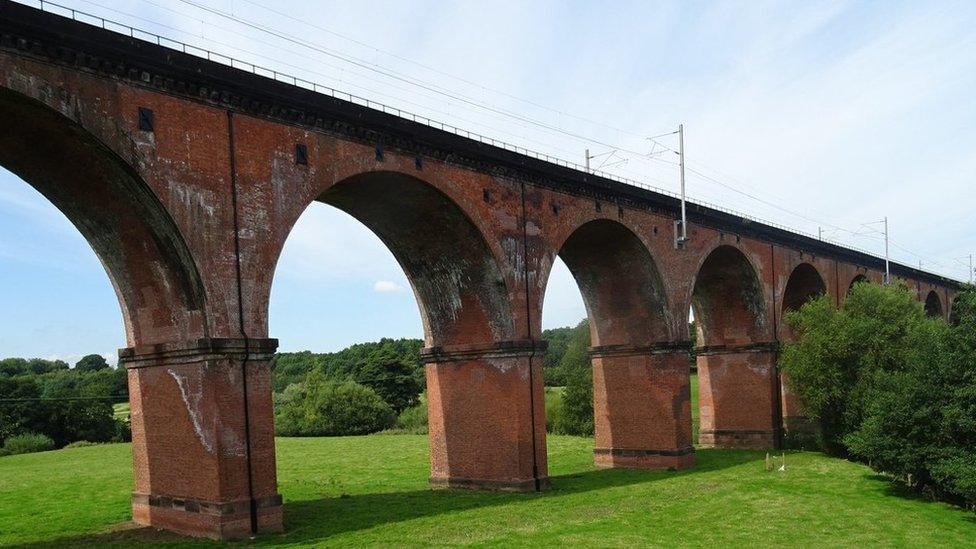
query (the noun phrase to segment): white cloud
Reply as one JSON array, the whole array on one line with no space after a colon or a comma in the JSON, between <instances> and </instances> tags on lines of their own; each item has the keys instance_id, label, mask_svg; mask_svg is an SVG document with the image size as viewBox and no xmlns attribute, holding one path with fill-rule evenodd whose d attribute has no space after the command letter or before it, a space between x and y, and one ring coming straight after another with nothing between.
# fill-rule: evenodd
<instances>
[{"instance_id":1,"label":"white cloud","mask_svg":"<svg viewBox=\"0 0 976 549\"><path fill-rule=\"evenodd\" d=\"M375 282L373 286L374 291L380 293L397 293L402 292L406 289L399 284L395 282L386 280L381 280Z\"/></svg>"}]
</instances>

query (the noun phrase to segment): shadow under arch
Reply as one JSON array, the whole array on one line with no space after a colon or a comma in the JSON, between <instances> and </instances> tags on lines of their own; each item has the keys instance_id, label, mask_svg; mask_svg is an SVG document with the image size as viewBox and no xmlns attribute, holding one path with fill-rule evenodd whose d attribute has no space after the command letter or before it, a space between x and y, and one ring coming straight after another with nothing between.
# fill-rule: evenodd
<instances>
[{"instance_id":1,"label":"shadow under arch","mask_svg":"<svg viewBox=\"0 0 976 549\"><path fill-rule=\"evenodd\" d=\"M342 210L369 228L388 248L404 271L418 303L427 347L509 340L515 333L505 278L482 233L453 200L432 185L415 177L392 171L375 171L354 175L331 186L315 199Z\"/></svg>"},{"instance_id":2,"label":"shadow under arch","mask_svg":"<svg viewBox=\"0 0 976 549\"><path fill-rule=\"evenodd\" d=\"M927 316L937 318L945 318L942 302L938 294L935 290L931 290L926 297L924 305L924 309Z\"/></svg>"},{"instance_id":3,"label":"shadow under arch","mask_svg":"<svg viewBox=\"0 0 976 549\"><path fill-rule=\"evenodd\" d=\"M695 320L698 345L696 352L699 386L700 444L707 447L769 448L778 445L780 428L779 385L775 364L777 347L771 342L766 315L766 300L756 268L742 251L732 245L720 245L710 252L700 267L693 286L691 304Z\"/></svg>"},{"instance_id":4,"label":"shadow under arch","mask_svg":"<svg viewBox=\"0 0 976 549\"><path fill-rule=\"evenodd\" d=\"M673 336L664 285L655 261L646 246L630 229L617 221L598 219L583 224L575 229L562 245L558 253L572 274L580 290L588 316L593 347L616 345L648 345L672 340Z\"/></svg>"},{"instance_id":5,"label":"shadow under arch","mask_svg":"<svg viewBox=\"0 0 976 549\"><path fill-rule=\"evenodd\" d=\"M205 312L204 287L195 263L181 233L159 199L131 166L76 122L38 101L0 86L0 116L7 130L0 133L0 163L42 194L72 222L96 253L111 280L121 307L128 346L186 341L209 336Z\"/></svg>"},{"instance_id":6,"label":"shadow under arch","mask_svg":"<svg viewBox=\"0 0 976 549\"><path fill-rule=\"evenodd\" d=\"M685 468L695 463L691 437L690 380L686 346L674 341L674 329L664 283L649 249L635 233L618 221L598 218L578 226L562 244L558 253L574 278L581 293L589 321L593 384L594 436L594 460L598 466L638 468Z\"/></svg>"},{"instance_id":7,"label":"shadow under arch","mask_svg":"<svg viewBox=\"0 0 976 549\"><path fill-rule=\"evenodd\" d=\"M792 271L785 287L782 306L784 312L798 309L805 303L826 293L827 288L823 278L815 267L808 263L800 263Z\"/></svg>"},{"instance_id":8,"label":"shadow under arch","mask_svg":"<svg viewBox=\"0 0 976 549\"><path fill-rule=\"evenodd\" d=\"M692 291L691 307L694 313L698 332L698 344L706 347L754 343L766 340L766 310L765 299L756 269L742 251L731 245L721 245L711 251L699 268Z\"/></svg>"}]
</instances>

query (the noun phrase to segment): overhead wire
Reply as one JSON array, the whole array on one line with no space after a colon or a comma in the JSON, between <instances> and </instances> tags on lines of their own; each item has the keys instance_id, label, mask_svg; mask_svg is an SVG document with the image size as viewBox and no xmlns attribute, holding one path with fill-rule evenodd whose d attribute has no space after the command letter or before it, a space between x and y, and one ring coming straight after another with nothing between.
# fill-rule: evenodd
<instances>
[{"instance_id":1,"label":"overhead wire","mask_svg":"<svg viewBox=\"0 0 976 549\"><path fill-rule=\"evenodd\" d=\"M579 141L607 147L613 151L600 167L614 167L617 171L632 172L613 165L604 166L614 154L620 154L622 164L633 158L646 164L655 163L675 166L679 163L656 157L653 146L650 153L645 153L580 134L548 123L479 101L463 94L314 43L191 0L177 0L184 4L285 41L383 76L427 91L465 105L469 108L512 119L520 127L524 124L566 136ZM675 153L674 149L656 140L678 132L669 132L647 138L634 132L561 111L505 92L485 87L474 82L375 47L318 25L307 22L251 0L243 1L293 21L297 21L309 26L444 76L552 112L622 133L649 140L655 145ZM826 223L750 193L708 174L702 170L712 171L726 179L733 179L701 161L689 163L703 168L686 167L688 171L697 177L747 198L808 222L827 227L833 231L847 233L853 238L861 236L855 232L832 223ZM461 118L433 107L394 96L339 79L344 83L372 93L436 112L510 136L516 135L480 122ZM279 63L328 78L334 77L253 52L248 52L237 46L222 44ZM519 135L515 137L573 154L577 154L564 148ZM189 15L155 3L150 0L142 0L162 9L203 22ZM898 245L898 249L934 264L938 263ZM130 14L125 15L188 34L184 31ZM120 13L124 12L86 0L81 1ZM381 83L364 75L349 71L358 77ZM237 32L221 27L223 31L245 36ZM399 91L413 93L398 86ZM347 69L326 65L342 71ZM215 39L203 37L219 44ZM433 98L421 94L427 99ZM646 177L645 173L637 177Z\"/></svg>"}]
</instances>

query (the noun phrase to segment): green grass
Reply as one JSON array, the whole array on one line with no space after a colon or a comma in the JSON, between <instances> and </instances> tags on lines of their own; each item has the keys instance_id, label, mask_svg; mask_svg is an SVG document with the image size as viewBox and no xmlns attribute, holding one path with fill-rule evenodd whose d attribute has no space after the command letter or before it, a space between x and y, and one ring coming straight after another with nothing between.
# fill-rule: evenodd
<instances>
[{"instance_id":1,"label":"green grass","mask_svg":"<svg viewBox=\"0 0 976 549\"><path fill-rule=\"evenodd\" d=\"M418 434L338 438L278 439L279 486L285 500L286 534L260 537L257 544L352 546L370 544L388 546L458 545L523 546L687 546L691 545L868 546L965 546L976 541L976 519L973 514L944 504L904 496L864 466L812 453L787 454L787 472L765 472L762 452L701 450L697 469L683 472L656 472L594 469L591 464L592 439L552 436L548 446L553 488L542 494L508 494L428 490L427 440ZM131 482L130 446L117 444L0 458L0 545L52 545L131 544L136 541L175 545L209 545L145 530L120 530L118 525L128 519Z\"/></svg>"},{"instance_id":2,"label":"green grass","mask_svg":"<svg viewBox=\"0 0 976 549\"><path fill-rule=\"evenodd\" d=\"M116 419L127 421L129 420L130 412L130 402L114 403L113 406L113 414Z\"/></svg>"}]
</instances>

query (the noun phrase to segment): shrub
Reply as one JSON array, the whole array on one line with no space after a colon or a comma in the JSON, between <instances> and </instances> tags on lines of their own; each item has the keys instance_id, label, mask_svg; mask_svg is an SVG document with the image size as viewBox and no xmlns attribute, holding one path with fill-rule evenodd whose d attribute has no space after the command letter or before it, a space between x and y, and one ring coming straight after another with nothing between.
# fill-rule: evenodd
<instances>
[{"instance_id":1,"label":"shrub","mask_svg":"<svg viewBox=\"0 0 976 549\"><path fill-rule=\"evenodd\" d=\"M426 402L422 402L414 406L404 409L397 418L396 427L404 433L411 434L426 434L428 431L428 411Z\"/></svg>"},{"instance_id":2,"label":"shrub","mask_svg":"<svg viewBox=\"0 0 976 549\"><path fill-rule=\"evenodd\" d=\"M841 311L834 311L826 300L812 301L788 317L800 334L797 342L786 347L781 364L808 413L820 422L828 449L836 453L847 453L919 490L974 505L976 501L976 291L963 292L953 311L960 324L951 327L942 320L926 317L913 292L905 288L856 285Z\"/></svg>"},{"instance_id":3,"label":"shrub","mask_svg":"<svg viewBox=\"0 0 976 549\"><path fill-rule=\"evenodd\" d=\"M131 442L132 435L131 434L131 427L129 422L121 419L114 419L115 427L115 432L111 439L111 442L122 443L127 442Z\"/></svg>"},{"instance_id":4,"label":"shrub","mask_svg":"<svg viewBox=\"0 0 976 549\"><path fill-rule=\"evenodd\" d=\"M307 375L303 383L291 385L275 398L275 423L278 434L285 436L336 436L365 434L379 431L393 426L396 417L391 408L374 390L351 381L332 380L316 370Z\"/></svg>"},{"instance_id":5,"label":"shrub","mask_svg":"<svg viewBox=\"0 0 976 549\"><path fill-rule=\"evenodd\" d=\"M86 447L97 446L102 443L98 443L84 440L78 440L80 441L75 441L68 444L63 449L81 448Z\"/></svg>"},{"instance_id":6,"label":"shrub","mask_svg":"<svg viewBox=\"0 0 976 549\"><path fill-rule=\"evenodd\" d=\"M4 450L10 455L30 453L52 450L56 447L53 440L45 435L34 433L27 433L7 438L4 445Z\"/></svg>"},{"instance_id":7,"label":"shrub","mask_svg":"<svg viewBox=\"0 0 976 549\"><path fill-rule=\"evenodd\" d=\"M556 430L556 425L563 421L562 416L562 392L563 388L551 387L545 387L545 398L544 402L545 406L546 429L548 433L559 434Z\"/></svg>"},{"instance_id":8,"label":"shrub","mask_svg":"<svg viewBox=\"0 0 976 549\"><path fill-rule=\"evenodd\" d=\"M592 376L590 368L585 368L574 371L568 378L567 384L561 396L559 409L553 421L553 433L581 436L590 436L594 435L593 397Z\"/></svg>"}]
</instances>

